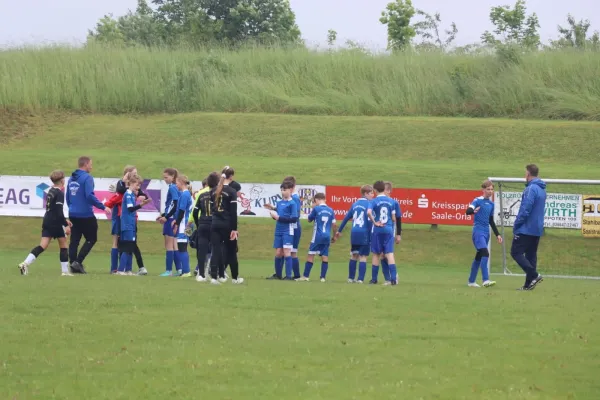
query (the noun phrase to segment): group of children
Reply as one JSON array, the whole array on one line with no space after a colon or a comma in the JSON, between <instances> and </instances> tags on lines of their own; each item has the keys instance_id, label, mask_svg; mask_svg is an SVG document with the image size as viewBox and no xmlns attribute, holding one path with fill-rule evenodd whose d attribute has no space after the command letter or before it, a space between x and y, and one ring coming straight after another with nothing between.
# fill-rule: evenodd
<instances>
[{"instance_id":1,"label":"group of children","mask_svg":"<svg viewBox=\"0 0 600 400\"><path fill-rule=\"evenodd\" d=\"M275 251L274 274L266 279L308 281L317 254L321 257L320 281L325 282L328 269L329 247L340 238L347 223L352 219L348 283L364 283L367 267L367 258L372 252L372 275L369 284L377 284L381 264L385 285L396 285L398 280L393 246L400 243L402 231L402 213L399 203L391 197L392 183L380 181L360 187L361 197L352 204L338 228L334 210L326 204L325 193L317 193L313 199L313 207L307 220L314 225L304 270L301 275L298 251L301 235L300 212L303 200L295 193L296 181L293 176L287 176L280 185L282 199L274 205L265 204L276 224L273 247ZM240 185L233 180L234 170L227 165L220 175L213 171L203 182L203 188L192 198L190 183L187 177L172 168L163 170L163 178L168 187L165 210L155 221L162 223L165 248L165 271L160 276L191 277L188 243L195 247L198 262L195 272L197 281L207 282L205 264L210 263L210 283L217 284L227 281L225 268L230 265L233 283L240 284L244 280L238 276L237 243L237 201ZM104 205L112 210L111 225L112 242L110 272L119 275L133 275L132 268L134 254L139 268L138 275L147 275L137 240L137 211L151 200L141 189L142 180L134 166L127 166L114 189L114 194ZM47 194L46 211L42 224L42 240L18 267L25 276L29 267L48 246L51 239L59 241L62 275L70 277L66 241L71 225L63 213L65 177L63 171L53 171L50 178L54 185ZM490 226L500 244L502 239L494 222L493 183L485 180L482 185L483 195L474 199L466 211L466 215L474 215L472 240L476 250L468 282L469 287L480 287L475 281L481 267L484 287L494 286L495 282L490 280L487 267L489 256L488 247ZM195 232L189 232L194 225Z\"/></svg>"}]
</instances>

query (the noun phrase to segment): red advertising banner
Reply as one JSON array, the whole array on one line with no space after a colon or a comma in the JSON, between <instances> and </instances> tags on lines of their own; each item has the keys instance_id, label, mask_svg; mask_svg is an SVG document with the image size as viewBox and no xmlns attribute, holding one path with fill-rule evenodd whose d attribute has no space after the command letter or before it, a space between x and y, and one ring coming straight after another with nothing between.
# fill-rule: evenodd
<instances>
[{"instance_id":1,"label":"red advertising banner","mask_svg":"<svg viewBox=\"0 0 600 400\"><path fill-rule=\"evenodd\" d=\"M431 189L410 189L394 188L391 196L399 202L402 212L402 222L410 224L464 225L472 225L473 221L472 216L465 214L466 209L473 199L482 194L480 190L453 190ZM327 204L334 209L338 221L343 219L351 205L360 197L360 188L345 186L326 186Z\"/></svg>"}]
</instances>

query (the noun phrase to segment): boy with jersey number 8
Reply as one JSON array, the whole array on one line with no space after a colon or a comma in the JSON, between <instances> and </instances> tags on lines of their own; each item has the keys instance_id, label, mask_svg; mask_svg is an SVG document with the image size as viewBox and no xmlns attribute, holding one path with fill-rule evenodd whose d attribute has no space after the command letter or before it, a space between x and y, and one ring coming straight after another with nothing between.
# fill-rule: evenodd
<instances>
[{"instance_id":1,"label":"boy with jersey number 8","mask_svg":"<svg viewBox=\"0 0 600 400\"><path fill-rule=\"evenodd\" d=\"M325 282L326 276L328 269L328 259L330 243L332 242L331 235L331 230L336 228L336 220L334 210L325 203L326 199L324 193L317 193L314 197L315 206L308 217L308 221L314 223L313 235L310 245L303 275L302 277L296 279L296 281L308 281L313 264L315 255L320 255L322 260L320 278L321 282Z\"/></svg>"},{"instance_id":2,"label":"boy with jersey number 8","mask_svg":"<svg viewBox=\"0 0 600 400\"><path fill-rule=\"evenodd\" d=\"M284 181L280 186L282 196L282 200L278 201L275 210L270 212L272 218L277 221L274 236L274 242L273 247L275 250L275 274L267 279L274 279L293 280L293 262L291 254L294 243L294 232L298 221L299 211L297 207L297 203L292 199L292 192L293 184L289 181ZM282 278L283 270L285 264L285 278Z\"/></svg>"},{"instance_id":3,"label":"boy with jersey number 8","mask_svg":"<svg viewBox=\"0 0 600 400\"><path fill-rule=\"evenodd\" d=\"M380 255L383 253L389 263L390 281L383 285L397 285L397 273L394 254L394 241L399 241L399 237L394 237L394 219L396 212L395 202L385 194L385 183L382 181L376 181L373 186L376 196L370 203L368 207L367 214L373 225L373 230L371 242L372 262L373 271L379 271Z\"/></svg>"},{"instance_id":4,"label":"boy with jersey number 8","mask_svg":"<svg viewBox=\"0 0 600 400\"><path fill-rule=\"evenodd\" d=\"M489 258L489 254L488 245L490 237L489 231L491 227L500 245L503 240L499 233L494 220L494 204L491 200L494 190L493 183L489 180L485 180L481 186L484 195L475 198L466 211L466 215L474 215L472 238L473 243L476 250L476 254L471 267L471 271L468 282L468 287L480 287L476 282L478 270L481 266L483 287L492 287L497 282L489 280L488 262Z\"/></svg>"}]
</instances>

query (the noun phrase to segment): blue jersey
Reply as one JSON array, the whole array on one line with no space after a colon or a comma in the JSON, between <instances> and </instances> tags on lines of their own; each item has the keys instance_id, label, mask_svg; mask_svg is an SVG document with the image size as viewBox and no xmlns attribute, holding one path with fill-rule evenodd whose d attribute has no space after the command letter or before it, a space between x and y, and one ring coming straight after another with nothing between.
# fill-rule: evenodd
<instances>
[{"instance_id":1,"label":"blue jersey","mask_svg":"<svg viewBox=\"0 0 600 400\"><path fill-rule=\"evenodd\" d=\"M479 207L479 211L474 215L473 231L489 232L490 226L490 218L493 218L494 212L494 203L489 199L487 199L481 196L473 200L469 207L475 209Z\"/></svg>"},{"instance_id":2,"label":"blue jersey","mask_svg":"<svg viewBox=\"0 0 600 400\"><path fill-rule=\"evenodd\" d=\"M165 209L164 213L168 215L173 206L173 202L175 201L179 201L180 193L175 183L173 183L169 185L167 193L165 205Z\"/></svg>"},{"instance_id":3,"label":"blue jersey","mask_svg":"<svg viewBox=\"0 0 600 400\"><path fill-rule=\"evenodd\" d=\"M367 245L370 243L372 224L367 215L367 211L370 201L365 198L360 198L351 206L342 222L338 231L341 232L347 222L351 219L353 220L351 235L351 245Z\"/></svg>"},{"instance_id":4,"label":"blue jersey","mask_svg":"<svg viewBox=\"0 0 600 400\"><path fill-rule=\"evenodd\" d=\"M378 195L369 203L368 209L372 211L373 217L376 222L380 222L385 225L380 227L375 225L373 227L373 233L385 233L394 234L394 222L392 218L396 212L396 207L393 203L396 201L384 195Z\"/></svg>"},{"instance_id":5,"label":"blue jersey","mask_svg":"<svg viewBox=\"0 0 600 400\"><path fill-rule=\"evenodd\" d=\"M131 190L127 190L123 198L121 209L121 232L126 231L132 232L136 230L136 215L137 211L129 211L129 208L136 206L136 196Z\"/></svg>"},{"instance_id":6,"label":"blue jersey","mask_svg":"<svg viewBox=\"0 0 600 400\"><path fill-rule=\"evenodd\" d=\"M314 207L308 217L309 222L314 222L313 235L310 243L319 244L329 244L331 240L331 229L332 225L335 220L335 215L333 209L325 204L321 204Z\"/></svg>"},{"instance_id":7,"label":"blue jersey","mask_svg":"<svg viewBox=\"0 0 600 400\"><path fill-rule=\"evenodd\" d=\"M179 198L177 207L177 211L175 214L175 219L181 210L185 211L184 212L184 216L181 225L185 226L189 218L191 211L193 207L193 203L192 196L188 189L183 191L179 193Z\"/></svg>"},{"instance_id":8,"label":"blue jersey","mask_svg":"<svg viewBox=\"0 0 600 400\"><path fill-rule=\"evenodd\" d=\"M298 217L300 217L301 210L302 206L302 202L300 198L296 193L292 194L292 200L296 203L298 212ZM301 224L299 220L296 224L296 229L301 229Z\"/></svg>"},{"instance_id":9,"label":"blue jersey","mask_svg":"<svg viewBox=\"0 0 600 400\"><path fill-rule=\"evenodd\" d=\"M299 214L297 203L292 199L287 200L283 199L278 201L276 207L276 211L280 218L277 222L275 231L276 235L280 235L285 234L293 235L296 225Z\"/></svg>"}]
</instances>

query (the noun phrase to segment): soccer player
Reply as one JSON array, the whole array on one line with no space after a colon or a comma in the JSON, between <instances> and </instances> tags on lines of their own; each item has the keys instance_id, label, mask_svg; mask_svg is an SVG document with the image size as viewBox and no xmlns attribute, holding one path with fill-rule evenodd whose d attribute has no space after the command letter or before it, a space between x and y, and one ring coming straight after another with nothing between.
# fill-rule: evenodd
<instances>
[{"instance_id":1,"label":"soccer player","mask_svg":"<svg viewBox=\"0 0 600 400\"><path fill-rule=\"evenodd\" d=\"M212 222L211 205L211 190L217 187L220 180L219 176L215 171L205 179L206 185L200 192L193 211L192 216L197 228L197 236L196 247L198 266L198 273L195 279L199 282L206 282L206 277L205 262L209 259L210 245L210 239Z\"/></svg>"},{"instance_id":2,"label":"soccer player","mask_svg":"<svg viewBox=\"0 0 600 400\"><path fill-rule=\"evenodd\" d=\"M291 255L291 251L294 243L294 233L299 213L296 202L292 198L292 192L293 184L289 181L284 181L280 186L282 196L282 200L278 201L275 210L270 212L272 218L277 221L275 229L273 249L275 249L275 274L267 279L276 279L293 280L293 263ZM282 278L284 262L286 274L285 278Z\"/></svg>"},{"instance_id":3,"label":"soccer player","mask_svg":"<svg viewBox=\"0 0 600 400\"><path fill-rule=\"evenodd\" d=\"M376 281L379 268L380 256L383 253L388 260L390 273L390 281L385 283L385 285L397 285L397 273L394 255L394 222L393 218L396 213L395 205L393 200L385 195L385 183L382 181L376 181L373 186L376 196L370 203L367 210L367 214L373 225L373 232L371 242L373 280ZM396 235L396 241L400 240Z\"/></svg>"},{"instance_id":4,"label":"soccer player","mask_svg":"<svg viewBox=\"0 0 600 400\"><path fill-rule=\"evenodd\" d=\"M322 261L320 278L321 282L325 282L328 269L328 257L331 240L331 230L336 228L336 221L335 214L332 208L326 205L326 198L324 193L317 193L314 197L315 206L308 217L308 222L314 222L313 234L310 245L303 275L302 277L295 279L298 281L308 281L314 261L315 254L320 255Z\"/></svg>"},{"instance_id":5,"label":"soccer player","mask_svg":"<svg viewBox=\"0 0 600 400\"><path fill-rule=\"evenodd\" d=\"M18 265L21 275L27 275L29 266L48 248L50 241L54 238L58 240L60 249L59 256L62 272L62 276L73 276L69 271L68 262L68 254L66 236L70 234L71 222L66 220L63 210L64 200L65 175L63 171L56 170L49 175L54 186L48 192L46 202L46 210L42 224L42 237L39 246L35 247L23 262Z\"/></svg>"},{"instance_id":6,"label":"soccer player","mask_svg":"<svg viewBox=\"0 0 600 400\"><path fill-rule=\"evenodd\" d=\"M194 246L196 246L197 258L198 258L198 228L198 219L199 205L198 201L201 194L204 193L209 192L210 189L207 185L207 177L202 182L202 189L194 193L193 200L194 207L189 217L187 224L187 229L192 229L192 225L195 225L197 231L193 233L191 239L193 238L195 241ZM194 273L195 277L199 275L200 266L197 264ZM204 265L203 267L206 275L207 270L208 266L207 264L205 269ZM204 258L209 257L207 253ZM192 242L190 242L190 246L192 246Z\"/></svg>"},{"instance_id":7,"label":"soccer player","mask_svg":"<svg viewBox=\"0 0 600 400\"><path fill-rule=\"evenodd\" d=\"M367 258L370 253L370 245L372 225L367 215L368 206L373 197L373 187L370 185L365 185L361 187L361 194L362 198L359 199L351 206L341 224L335 236L336 241L340 237L345 226L351 218L353 221L351 232L351 257L349 263L349 268L348 283L363 283L365 278ZM355 281L357 269L357 261L358 263L358 279Z\"/></svg>"},{"instance_id":8,"label":"soccer player","mask_svg":"<svg viewBox=\"0 0 600 400\"><path fill-rule=\"evenodd\" d=\"M240 190L241 192L241 184L234 180L234 175L231 176L231 181L227 184L230 188L234 189L236 193L236 201L239 201L241 195ZM227 259L224 259L225 263L224 270L225 268L224 277L226 279L228 278L227 271L227 267L230 265L227 263ZM235 243L236 252L240 251L239 250L238 241L237 237L234 241ZM221 172L221 174L224 174L230 168L229 166L225 166Z\"/></svg>"},{"instance_id":9,"label":"soccer player","mask_svg":"<svg viewBox=\"0 0 600 400\"><path fill-rule=\"evenodd\" d=\"M111 231L112 239L110 274L117 273L120 256L118 249L119 236L120 234L121 206L125 192L122 187L126 186L122 183L128 178L129 173L135 171L136 175L137 173L134 166L125 166L123 174L123 178L119 180L116 186L111 186L110 190L114 188L114 195L106 201L105 206L109 207L113 210L111 218ZM118 186L120 190L116 190Z\"/></svg>"},{"instance_id":10,"label":"soccer player","mask_svg":"<svg viewBox=\"0 0 600 400\"><path fill-rule=\"evenodd\" d=\"M302 230L301 227L301 222L300 218L302 205L302 201L299 196L296 192L296 178L293 176L289 176L285 178L284 177L284 181L288 181L292 183L292 198L296 203L298 211L298 220L295 227L294 232L294 239L293 246L291 252L293 272L293 278L295 279L300 278L300 265L298 255L298 249L300 242Z\"/></svg>"},{"instance_id":11,"label":"soccer player","mask_svg":"<svg viewBox=\"0 0 600 400\"><path fill-rule=\"evenodd\" d=\"M175 182L178 175L177 169L171 168L166 168L163 172L163 178L168 187L165 205L165 211L161 216L157 218L157 222L163 224L163 232L166 254L166 271L159 276L173 276L172 270L175 259L175 254L178 249L177 244L177 240L174 234L172 226L173 220L172 216L176 213L179 197L179 191Z\"/></svg>"},{"instance_id":12,"label":"soccer player","mask_svg":"<svg viewBox=\"0 0 600 400\"><path fill-rule=\"evenodd\" d=\"M139 175L129 173L127 179L128 189L123 197L123 201L121 207L121 219L120 226L121 230L119 240L119 249L121 256L117 274L120 275L133 275L132 271L133 253L136 247L137 225L137 211L150 201L147 197L139 204L136 205L137 196L136 195L143 181Z\"/></svg>"},{"instance_id":13,"label":"soccer player","mask_svg":"<svg viewBox=\"0 0 600 400\"><path fill-rule=\"evenodd\" d=\"M476 252L475 258L472 264L468 282L468 287L480 287L476 282L479 267L481 267L483 287L492 287L497 282L489 280L488 262L489 256L488 244L489 242L489 229L491 227L497 239L498 243L502 243L502 238L499 233L494 220L494 203L490 200L494 192L494 188L493 184L490 180L486 180L482 184L483 195L475 198L466 210L466 215L474 215L472 235L472 239Z\"/></svg>"},{"instance_id":14,"label":"soccer player","mask_svg":"<svg viewBox=\"0 0 600 400\"><path fill-rule=\"evenodd\" d=\"M177 251L174 256L176 266L178 266L178 277L191 277L189 258L189 254L187 249L188 243L188 237L185 232L186 224L184 221L188 220L193 206L191 193L189 189L190 182L186 176L182 175L178 175L176 182L177 188L180 192L180 196L177 205L176 218L172 221L171 226L172 231L175 236L177 244Z\"/></svg>"},{"instance_id":15,"label":"soccer player","mask_svg":"<svg viewBox=\"0 0 600 400\"><path fill-rule=\"evenodd\" d=\"M399 203L393 198L391 196L393 188L392 182L388 181L385 181L385 195L389 197L393 201L395 210L396 210L393 220L394 220L394 235L396 238L396 244L400 244L402 229L402 214ZM381 267L385 282L389 284L390 280L390 274L389 267L387 259L384 254L380 254L381 262ZM370 283L374 284L378 283L376 278L375 280L370 282Z\"/></svg>"},{"instance_id":16,"label":"soccer player","mask_svg":"<svg viewBox=\"0 0 600 400\"><path fill-rule=\"evenodd\" d=\"M86 273L83 262L97 241L98 223L93 210L93 206L110 214L111 210L99 201L94 192L94 180L90 173L92 170L92 160L88 157L83 156L78 159L78 169L73 172L67 183L66 200L69 211L69 218L72 225L72 232L70 237L69 250L69 260L71 264L71 272L84 274ZM78 252L78 248L83 235L85 242Z\"/></svg>"},{"instance_id":17,"label":"soccer player","mask_svg":"<svg viewBox=\"0 0 600 400\"><path fill-rule=\"evenodd\" d=\"M238 236L237 192L229 185L235 172L233 168L229 167L222 173L217 187L210 190L211 211L212 217L210 243L212 247L211 268L211 284L219 284L226 281L224 268L227 263L231 269L232 284L242 284L244 279L239 276L239 266L237 256L237 249L236 240Z\"/></svg>"}]
</instances>

